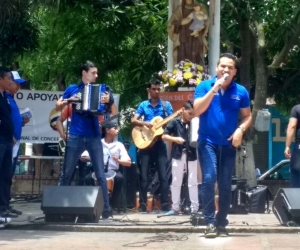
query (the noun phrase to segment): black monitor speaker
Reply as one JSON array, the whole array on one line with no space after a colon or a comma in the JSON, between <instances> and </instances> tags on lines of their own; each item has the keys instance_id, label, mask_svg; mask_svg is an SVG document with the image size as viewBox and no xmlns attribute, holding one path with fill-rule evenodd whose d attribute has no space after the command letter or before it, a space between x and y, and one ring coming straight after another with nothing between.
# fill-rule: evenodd
<instances>
[{"instance_id":1,"label":"black monitor speaker","mask_svg":"<svg viewBox=\"0 0 300 250\"><path fill-rule=\"evenodd\" d=\"M279 189L274 199L274 200L272 208L273 212L281 224L287 226L300 226L300 188L283 188Z\"/></svg>"},{"instance_id":2,"label":"black monitor speaker","mask_svg":"<svg viewBox=\"0 0 300 250\"><path fill-rule=\"evenodd\" d=\"M42 201L41 208L45 215L45 222L79 222L94 223L98 223L103 210L103 198L102 191L101 187L87 186L49 186L44 188Z\"/></svg>"}]
</instances>

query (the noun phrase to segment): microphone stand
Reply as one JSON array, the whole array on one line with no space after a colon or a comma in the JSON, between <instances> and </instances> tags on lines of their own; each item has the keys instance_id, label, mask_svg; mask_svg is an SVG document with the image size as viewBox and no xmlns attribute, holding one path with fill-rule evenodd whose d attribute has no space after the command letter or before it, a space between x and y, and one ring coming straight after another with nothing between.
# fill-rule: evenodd
<instances>
[{"instance_id":1,"label":"microphone stand","mask_svg":"<svg viewBox=\"0 0 300 250\"><path fill-rule=\"evenodd\" d=\"M68 108L67 108L68 110L67 115L68 113L67 119L67 123L66 140L66 145L64 154L63 169L63 176L61 185L63 186L68 185L70 185L65 183L66 175L65 177L66 173L66 162L68 150L68 142L69 134L70 120L69 122L70 109L69 102L70 102L68 99Z\"/></svg>"},{"instance_id":2,"label":"microphone stand","mask_svg":"<svg viewBox=\"0 0 300 250\"><path fill-rule=\"evenodd\" d=\"M63 168L63 177L61 181L62 181L61 185L70 185L70 183L66 184L65 181L66 167L66 162L68 151L68 141L69 135L70 123L69 119L70 111L70 104L73 103L82 103L82 100L77 100L67 99L68 105L67 103L68 110L67 115L68 113L67 120L67 124L66 139L66 143L64 155Z\"/></svg>"},{"instance_id":3,"label":"microphone stand","mask_svg":"<svg viewBox=\"0 0 300 250\"><path fill-rule=\"evenodd\" d=\"M184 209L183 213L186 214L190 214L191 210L190 211L189 200L189 192L188 185L189 173L188 160L189 144L190 132L189 127L190 126L186 125L186 132L187 130L185 143L186 149L186 166L185 183L185 195L183 203L184 207Z\"/></svg>"}]
</instances>

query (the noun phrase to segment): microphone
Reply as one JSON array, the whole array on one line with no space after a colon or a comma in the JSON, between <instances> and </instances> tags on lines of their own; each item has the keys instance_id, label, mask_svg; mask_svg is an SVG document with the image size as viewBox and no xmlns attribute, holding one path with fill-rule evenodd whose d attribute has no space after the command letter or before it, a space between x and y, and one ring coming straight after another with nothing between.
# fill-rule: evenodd
<instances>
[{"instance_id":1,"label":"microphone","mask_svg":"<svg viewBox=\"0 0 300 250\"><path fill-rule=\"evenodd\" d=\"M226 81L228 79L229 75L230 74L225 73L223 76L223 81Z\"/></svg>"},{"instance_id":2,"label":"microphone","mask_svg":"<svg viewBox=\"0 0 300 250\"><path fill-rule=\"evenodd\" d=\"M228 79L229 75L228 73L225 73L222 78L218 79L216 82L218 81L222 83L221 84ZM215 83L213 83L212 82L211 87L213 87Z\"/></svg>"}]
</instances>

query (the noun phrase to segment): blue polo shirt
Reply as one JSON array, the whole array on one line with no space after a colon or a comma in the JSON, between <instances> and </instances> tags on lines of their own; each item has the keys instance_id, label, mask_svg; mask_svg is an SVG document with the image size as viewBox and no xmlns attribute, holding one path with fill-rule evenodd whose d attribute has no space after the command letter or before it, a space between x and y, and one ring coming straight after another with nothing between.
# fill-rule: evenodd
<instances>
[{"instance_id":1,"label":"blue polo shirt","mask_svg":"<svg viewBox=\"0 0 300 250\"><path fill-rule=\"evenodd\" d=\"M163 101L159 100L157 106L155 107L152 106L150 100L145 100L147 101L143 101L138 107L136 113L137 114L140 116L144 116L144 121L146 122L150 122L154 117L159 116L163 118L166 118L162 102ZM166 109L168 116L172 114L173 113L173 109L170 103L171 102L166 101L165 104Z\"/></svg>"},{"instance_id":2,"label":"blue polo shirt","mask_svg":"<svg viewBox=\"0 0 300 250\"><path fill-rule=\"evenodd\" d=\"M250 107L250 102L248 93L246 89L242 86L234 82L233 81L223 94L222 94L221 90L215 94L208 108L205 112L201 114L199 119L200 123L198 134L198 141L206 141L214 144L221 145L229 145L232 143L226 140L233 134L237 127L238 127L238 123L240 111L241 108L246 108ZM198 85L195 91L194 98L195 100L199 98L204 97L212 88L216 80L216 76L213 79L205 81Z\"/></svg>"},{"instance_id":3,"label":"blue polo shirt","mask_svg":"<svg viewBox=\"0 0 300 250\"><path fill-rule=\"evenodd\" d=\"M18 107L14 99L13 95L7 92L5 92L7 98L11 108L11 114L13 122L14 127L14 131L13 135L16 140L20 140L21 138L22 129L22 125L23 119L21 115Z\"/></svg>"},{"instance_id":4,"label":"blue polo shirt","mask_svg":"<svg viewBox=\"0 0 300 250\"><path fill-rule=\"evenodd\" d=\"M98 121L98 117L93 115L83 115L78 113L73 110L75 110L73 107L72 112L72 117L70 127L70 135L87 136L100 136L99 126ZM73 96L83 89L84 88L84 84L82 81L79 85L75 84L70 85L65 91L62 98L67 99ZM110 97L110 101L109 105L111 105L114 103L112 93L111 93Z\"/></svg>"}]
</instances>

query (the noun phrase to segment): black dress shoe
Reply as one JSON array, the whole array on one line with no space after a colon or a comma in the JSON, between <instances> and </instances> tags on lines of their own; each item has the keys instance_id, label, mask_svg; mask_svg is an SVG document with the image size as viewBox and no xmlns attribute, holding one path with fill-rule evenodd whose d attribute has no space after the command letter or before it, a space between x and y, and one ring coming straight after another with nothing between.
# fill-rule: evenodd
<instances>
[{"instance_id":1,"label":"black dress shoe","mask_svg":"<svg viewBox=\"0 0 300 250\"><path fill-rule=\"evenodd\" d=\"M22 215L22 212L13 208L11 205L8 210L12 213L19 215Z\"/></svg>"},{"instance_id":2,"label":"black dress shoe","mask_svg":"<svg viewBox=\"0 0 300 250\"><path fill-rule=\"evenodd\" d=\"M108 219L110 217L111 213L109 210L104 210L102 213L102 217L103 221L104 219Z\"/></svg>"},{"instance_id":3,"label":"black dress shoe","mask_svg":"<svg viewBox=\"0 0 300 250\"><path fill-rule=\"evenodd\" d=\"M19 216L17 214L10 212L12 211L7 210L5 211L0 212L0 216L3 217L8 218L6 217L11 218L16 218Z\"/></svg>"},{"instance_id":4,"label":"black dress shoe","mask_svg":"<svg viewBox=\"0 0 300 250\"><path fill-rule=\"evenodd\" d=\"M137 210L141 213L146 213L147 211L147 209L145 205L140 205L139 209Z\"/></svg>"}]
</instances>

